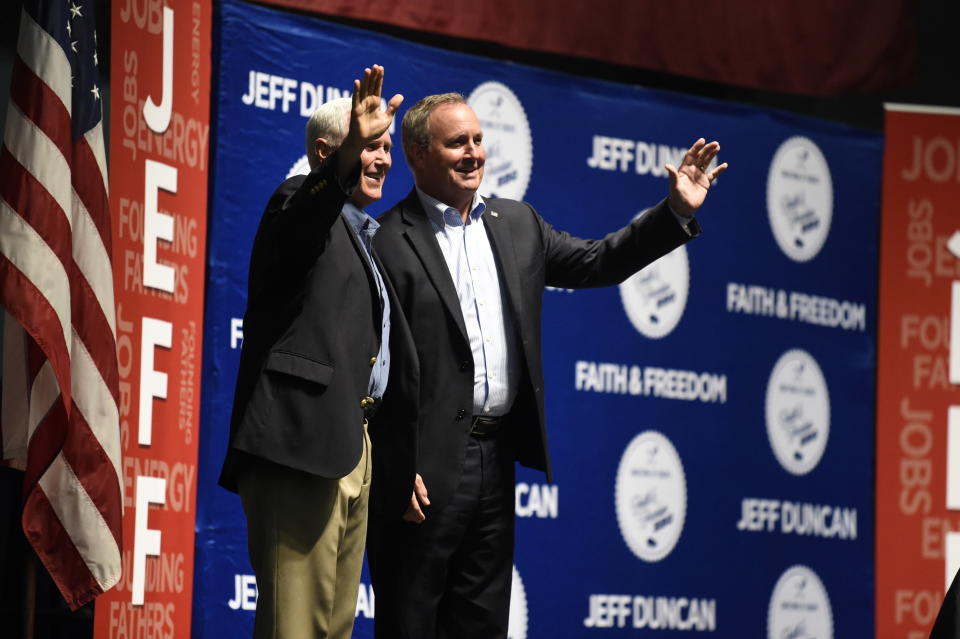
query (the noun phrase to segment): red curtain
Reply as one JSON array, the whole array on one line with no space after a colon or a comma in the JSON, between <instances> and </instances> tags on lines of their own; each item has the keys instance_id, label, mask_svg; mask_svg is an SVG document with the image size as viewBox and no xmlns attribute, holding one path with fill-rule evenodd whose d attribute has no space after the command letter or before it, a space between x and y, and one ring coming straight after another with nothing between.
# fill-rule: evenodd
<instances>
[{"instance_id":1,"label":"red curtain","mask_svg":"<svg viewBox=\"0 0 960 639\"><path fill-rule=\"evenodd\" d=\"M577 1L547 0L261 0L272 4L468 39L495 42L515 48L570 55L756 89L823 96L883 91L900 87L912 76L917 58L913 3L909 0L855 1L815 0L792 2L785 0L585 0Z\"/></svg>"}]
</instances>

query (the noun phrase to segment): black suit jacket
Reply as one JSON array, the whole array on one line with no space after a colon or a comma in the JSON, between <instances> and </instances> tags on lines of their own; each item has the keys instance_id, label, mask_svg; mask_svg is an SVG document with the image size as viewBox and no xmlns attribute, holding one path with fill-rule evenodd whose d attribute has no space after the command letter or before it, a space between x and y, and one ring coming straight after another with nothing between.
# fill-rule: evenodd
<instances>
[{"instance_id":1,"label":"black suit jacket","mask_svg":"<svg viewBox=\"0 0 960 639\"><path fill-rule=\"evenodd\" d=\"M374 504L375 517L400 517L409 503L414 471L421 474L429 492L432 508L442 508L450 499L459 483L472 416L474 379L473 359L456 291L432 228L415 191L378 219L382 226L375 239L376 250L387 270L413 338L419 386L400 398L402 384L388 386L384 408L375 418L372 433L380 431L380 424L391 425L396 410L417 422L405 431L414 439L403 446L374 445L374 458L386 465L385 456L408 456L391 464L395 475L374 475L374 491L378 483L400 484L405 490L396 490L396 502ZM616 284L691 238L678 223L664 201L623 228L599 240L580 239L554 229L525 202L488 198L484 221L507 300L505 311L513 314L521 363L518 395L511 410L511 425L517 446L517 459L524 465L545 471L552 480L544 418L544 396L541 354L541 307L544 286L583 288Z\"/></svg>"},{"instance_id":2,"label":"black suit jacket","mask_svg":"<svg viewBox=\"0 0 960 639\"><path fill-rule=\"evenodd\" d=\"M272 195L257 231L250 262L247 309L244 318L244 337L231 421L230 443L219 483L235 492L237 475L252 456L323 477L338 478L347 475L359 462L363 445L363 412L360 401L367 395L372 362L379 349L380 315L379 293L359 241L340 212L358 178L357 172L344 180L336 174L337 154L308 174L287 179Z\"/></svg>"}]
</instances>

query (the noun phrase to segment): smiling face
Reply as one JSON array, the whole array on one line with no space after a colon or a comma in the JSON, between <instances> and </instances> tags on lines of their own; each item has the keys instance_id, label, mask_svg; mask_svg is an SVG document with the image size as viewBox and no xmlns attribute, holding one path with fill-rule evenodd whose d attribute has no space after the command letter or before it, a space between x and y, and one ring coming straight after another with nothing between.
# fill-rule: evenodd
<instances>
[{"instance_id":1,"label":"smiling face","mask_svg":"<svg viewBox=\"0 0 960 639\"><path fill-rule=\"evenodd\" d=\"M425 148L414 143L409 161L418 187L432 197L463 212L468 211L474 195L482 182L484 170L485 152L482 142L483 133L474 111L467 104L444 104L435 108L428 117L429 141Z\"/></svg>"},{"instance_id":2,"label":"smiling face","mask_svg":"<svg viewBox=\"0 0 960 639\"><path fill-rule=\"evenodd\" d=\"M392 142L389 132L385 132L382 136L364 148L360 155L361 169L360 181L351 198L351 202L361 210L370 204L381 199L383 186L387 174L392 165L392 158L391 154Z\"/></svg>"}]
</instances>

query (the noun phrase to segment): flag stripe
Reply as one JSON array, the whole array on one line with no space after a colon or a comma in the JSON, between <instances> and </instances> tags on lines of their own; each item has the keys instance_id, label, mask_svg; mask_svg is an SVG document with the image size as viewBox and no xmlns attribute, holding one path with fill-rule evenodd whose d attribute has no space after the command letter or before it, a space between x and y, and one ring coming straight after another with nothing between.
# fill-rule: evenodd
<instances>
[{"instance_id":1,"label":"flag stripe","mask_svg":"<svg viewBox=\"0 0 960 639\"><path fill-rule=\"evenodd\" d=\"M50 139L64 157L69 157L72 148L69 112L56 95L20 58L16 58L13 66L10 91L11 102L17 105L23 116L38 126Z\"/></svg>"},{"instance_id":2,"label":"flag stripe","mask_svg":"<svg viewBox=\"0 0 960 639\"><path fill-rule=\"evenodd\" d=\"M0 226L5 230L0 236L0 252L29 282L37 291L36 297L42 297L53 311L60 326L60 335L41 335L31 334L49 356L48 344L61 352L54 362L58 377L63 380L69 380L68 352L66 346L70 338L69 285L63 263L37 233L35 229L24 221L5 201L0 200ZM17 314L18 320L23 324L25 316Z\"/></svg>"},{"instance_id":3,"label":"flag stripe","mask_svg":"<svg viewBox=\"0 0 960 639\"><path fill-rule=\"evenodd\" d=\"M99 305L107 315L105 319L109 325L111 334L115 337L114 313L108 312L114 308L114 294L109 242L105 243L92 217L77 197L74 201L75 216L73 230L74 249L72 259L89 286Z\"/></svg>"},{"instance_id":4,"label":"flag stripe","mask_svg":"<svg viewBox=\"0 0 960 639\"><path fill-rule=\"evenodd\" d=\"M60 391L51 365L46 359L38 370L30 385L30 400L27 424L28 439L32 439L37 430L41 425L43 420L54 407L55 403L60 398ZM35 345L30 345L35 349Z\"/></svg>"},{"instance_id":5,"label":"flag stripe","mask_svg":"<svg viewBox=\"0 0 960 639\"><path fill-rule=\"evenodd\" d=\"M32 386L29 429L30 433L29 456L25 481L38 482L45 493L41 509L53 512L63 533L70 542L65 544L61 538L57 544L43 543L37 550L38 554L57 565L70 565L80 561L94 577L94 582L102 591L113 586L119 578L119 563L114 564L112 558L119 560L119 542L121 534L121 509L109 509L103 514L93 504L111 499L117 503L121 502L118 462L110 459L78 410L70 415L70 428L66 428L67 418L49 362L40 368ZM68 581L84 578L85 570L75 565L67 571L72 575ZM33 544L39 532L25 527L25 531ZM47 495L69 495L71 499L48 499ZM107 554L106 563L84 557L99 557ZM49 460L48 451L62 451ZM49 521L43 524L47 530L51 525ZM43 468L41 477L35 476ZM81 480L70 466L80 474Z\"/></svg>"},{"instance_id":6,"label":"flag stripe","mask_svg":"<svg viewBox=\"0 0 960 639\"><path fill-rule=\"evenodd\" d=\"M99 585L80 554L66 530L60 522L46 494L41 489L32 491L25 502L22 521L25 534L68 604L75 609L98 594Z\"/></svg>"},{"instance_id":7,"label":"flag stripe","mask_svg":"<svg viewBox=\"0 0 960 639\"><path fill-rule=\"evenodd\" d=\"M17 50L20 58L28 68L48 86L57 96L61 104L70 112L72 103L71 86L71 66L64 50L58 42L31 17L27 11L21 11L20 33Z\"/></svg>"},{"instance_id":8,"label":"flag stripe","mask_svg":"<svg viewBox=\"0 0 960 639\"><path fill-rule=\"evenodd\" d=\"M100 445L100 441L80 414L74 410L70 417L70 424L64 444L62 455L75 474L86 495L96 503L103 503L115 499L119 501L121 497L117 474L110 458ZM122 526L121 511L117 509L104 512L99 515L110 532L115 544L119 545L121 536Z\"/></svg>"},{"instance_id":9,"label":"flag stripe","mask_svg":"<svg viewBox=\"0 0 960 639\"><path fill-rule=\"evenodd\" d=\"M52 92L18 59L15 64L11 93L12 100L20 109L22 116L34 123L64 157L73 157L74 175L90 175L97 172L105 178L105 159L96 152L86 136L78 139L75 145L70 143L69 115L64 109L62 114L46 105L54 102ZM98 233L96 245L87 244L88 238L74 240L75 245L83 249L83 254L91 253L87 249L107 255L111 244L109 212L105 181L83 179L73 181L76 194L83 206L83 215L75 216L71 221L75 225L79 222L84 223L89 219L95 226ZM109 298L105 299L106 288L100 285L101 292L98 296L104 308L113 308L112 283ZM87 133L91 140L102 148L102 125ZM108 279L112 280L112 273L104 277L86 277L92 284L99 284ZM87 274L94 266L94 256L92 252L83 271ZM109 258L95 260L98 268L104 261L109 269ZM24 145L30 148L30 142L25 140ZM25 208L13 207L21 211ZM102 252L97 245L103 246Z\"/></svg>"},{"instance_id":10,"label":"flag stripe","mask_svg":"<svg viewBox=\"0 0 960 639\"><path fill-rule=\"evenodd\" d=\"M93 365L86 368L89 374L95 374L104 381L112 390L103 396L110 399L116 405L119 400L118 387L119 379L115 347L115 339L111 327L107 322L107 318L86 281L76 269L70 280L71 287L72 311L75 317L79 314L86 316L84 322L75 322L73 326L76 338L71 355L77 357L79 347L83 357L91 361ZM78 384L85 384L86 380L75 380L77 362L73 362L74 367L71 371L73 388L76 389Z\"/></svg>"},{"instance_id":11,"label":"flag stripe","mask_svg":"<svg viewBox=\"0 0 960 639\"><path fill-rule=\"evenodd\" d=\"M100 173L105 194L109 194L109 184L103 132L103 126L102 122L98 122L98 124L84 135L87 145L91 148ZM111 234L107 233L105 238L108 242L111 238Z\"/></svg>"},{"instance_id":12,"label":"flag stripe","mask_svg":"<svg viewBox=\"0 0 960 639\"><path fill-rule=\"evenodd\" d=\"M118 402L105 382L91 355L82 341L78 339L74 341L74 350L72 357L73 398L75 410L85 422L85 428L93 430L98 450L103 452L104 460L112 465L116 475L121 477L121 467L119 446L113 446L106 450L100 447L100 442L109 442L111 439L107 430L119 423Z\"/></svg>"},{"instance_id":13,"label":"flag stripe","mask_svg":"<svg viewBox=\"0 0 960 639\"><path fill-rule=\"evenodd\" d=\"M110 588L116 583L119 577L120 558L119 547L112 531L72 470L60 454L55 459L41 479L40 485L46 495L73 495L73 499L57 499L50 502L61 524L84 559L90 572L103 590ZM105 562L90 560L106 552Z\"/></svg>"},{"instance_id":14,"label":"flag stripe","mask_svg":"<svg viewBox=\"0 0 960 639\"><path fill-rule=\"evenodd\" d=\"M85 211L97 229L101 240L109 247L111 230L106 188L103 183L98 180L91 180L87 177L79 180L76 175L90 176L99 174L99 167L95 156L86 139L82 137L76 140L73 146L73 168L74 172L73 187L84 207ZM74 244L78 245L78 240L74 239Z\"/></svg>"},{"instance_id":15,"label":"flag stripe","mask_svg":"<svg viewBox=\"0 0 960 639\"><path fill-rule=\"evenodd\" d=\"M15 105L11 104L7 114L4 144L16 161L39 182L43 185L64 212L69 211L72 202L70 176L70 167L66 159L57 146L31 121L25 118ZM70 223L70 216L66 214L65 219Z\"/></svg>"},{"instance_id":16,"label":"flag stripe","mask_svg":"<svg viewBox=\"0 0 960 639\"><path fill-rule=\"evenodd\" d=\"M27 332L50 357L50 363L55 370L69 371L69 354L65 343L60 322L55 310L34 284L5 257L0 254L0 297L3 301L10 316L14 317ZM0 201L0 218L2 218L3 205ZM0 232L0 246L4 235Z\"/></svg>"},{"instance_id":17,"label":"flag stripe","mask_svg":"<svg viewBox=\"0 0 960 639\"><path fill-rule=\"evenodd\" d=\"M10 203L12 209L28 211L30 227L41 237L39 241L61 253L56 257L71 270L70 284L73 317L85 318L78 326L84 340L97 356L97 366L103 373L112 389L118 386L112 382L118 380L114 343L115 339L114 313L108 311L114 308L112 273L109 258L100 239L99 233L82 210L76 217L75 243L78 260L69 255L65 240L70 237L65 218L40 184L17 164L4 150L0 155L0 197L6 200L11 193L16 200ZM20 245L28 254L33 255L28 247ZM92 289L95 282L99 290ZM77 268L82 272L74 273Z\"/></svg>"},{"instance_id":18,"label":"flag stripe","mask_svg":"<svg viewBox=\"0 0 960 639\"><path fill-rule=\"evenodd\" d=\"M66 439L67 421L65 405L61 398L58 385L48 363L39 369L37 376L30 385L31 392L28 422L28 431L29 435L27 461L24 481L26 487L36 484L59 453ZM29 344L28 349L37 347Z\"/></svg>"},{"instance_id":19,"label":"flag stripe","mask_svg":"<svg viewBox=\"0 0 960 639\"><path fill-rule=\"evenodd\" d=\"M32 229L56 256L65 272L72 260L71 232L64 212L43 186L12 157L5 147L0 153L0 199Z\"/></svg>"}]
</instances>

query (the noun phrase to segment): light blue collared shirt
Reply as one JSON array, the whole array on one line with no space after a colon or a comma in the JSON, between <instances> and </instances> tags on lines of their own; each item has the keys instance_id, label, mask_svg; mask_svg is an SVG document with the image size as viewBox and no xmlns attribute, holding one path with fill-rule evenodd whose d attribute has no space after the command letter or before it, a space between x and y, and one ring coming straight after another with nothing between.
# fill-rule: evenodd
<instances>
[{"instance_id":1,"label":"light blue collared shirt","mask_svg":"<svg viewBox=\"0 0 960 639\"><path fill-rule=\"evenodd\" d=\"M417 188L417 193L435 232L435 236L447 265L457 293L472 353L474 366L474 402L473 411L475 415L500 416L509 412L517 393L519 366L513 316L507 309L494 256L484 224L485 201L478 193L474 195L471 211L465 224L459 211L440 202Z\"/></svg>"},{"instance_id":2,"label":"light blue collared shirt","mask_svg":"<svg viewBox=\"0 0 960 639\"><path fill-rule=\"evenodd\" d=\"M365 256L374 276L381 302L382 313L381 324L381 341L375 364L372 366L368 389L368 396L378 399L382 397L387 385L390 366L389 346L390 324L390 303L383 279L372 257L372 243L374 235L380 226L377 221L348 201L341 210L344 216L365 250Z\"/></svg>"}]
</instances>

